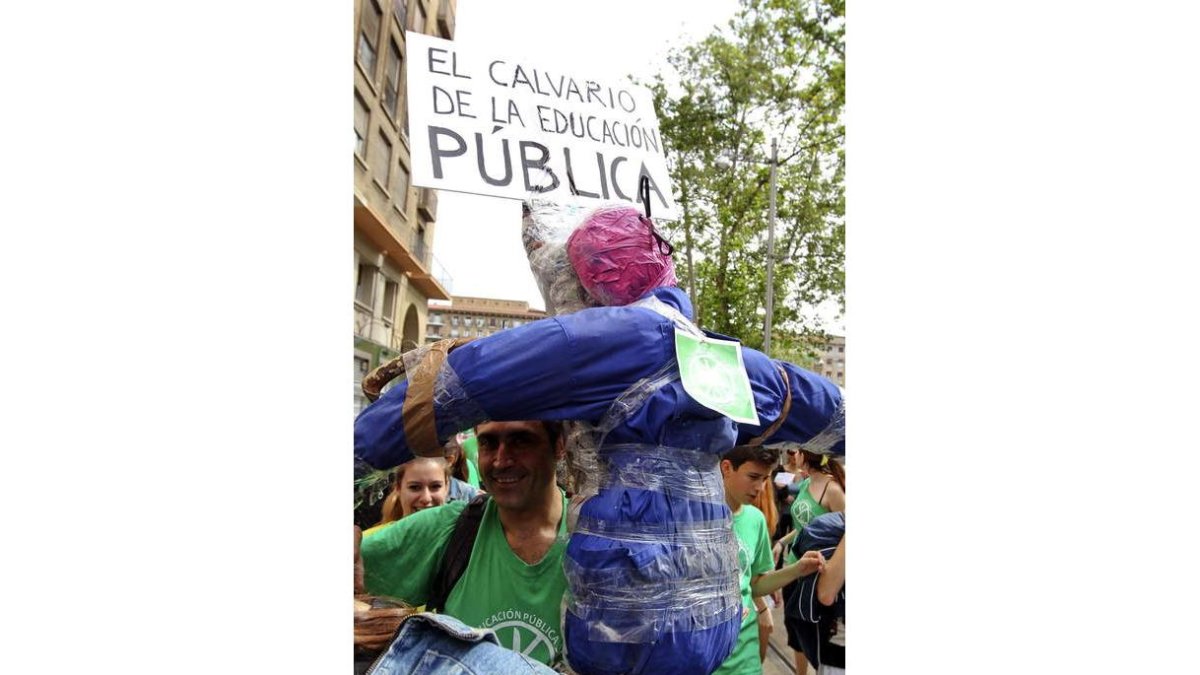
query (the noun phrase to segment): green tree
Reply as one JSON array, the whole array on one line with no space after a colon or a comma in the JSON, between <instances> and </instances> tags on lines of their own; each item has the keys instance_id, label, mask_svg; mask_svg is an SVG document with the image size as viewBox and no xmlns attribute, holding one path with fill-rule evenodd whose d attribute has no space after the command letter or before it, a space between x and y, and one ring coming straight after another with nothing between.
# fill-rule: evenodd
<instances>
[{"instance_id":1,"label":"green tree","mask_svg":"<svg viewBox=\"0 0 1200 675\"><path fill-rule=\"evenodd\" d=\"M684 255L684 264L678 266L681 283L693 297L700 326L740 338L754 348L762 345L766 276L770 138L778 140L776 244L772 344L774 354L800 354L808 351L804 336L821 330L800 309L835 299L844 310L844 128L840 119L844 105L844 1L821 0L742 0L740 11L727 25L698 43L674 49L668 59L678 76L659 74L652 85L682 218L662 227Z\"/></svg>"}]
</instances>

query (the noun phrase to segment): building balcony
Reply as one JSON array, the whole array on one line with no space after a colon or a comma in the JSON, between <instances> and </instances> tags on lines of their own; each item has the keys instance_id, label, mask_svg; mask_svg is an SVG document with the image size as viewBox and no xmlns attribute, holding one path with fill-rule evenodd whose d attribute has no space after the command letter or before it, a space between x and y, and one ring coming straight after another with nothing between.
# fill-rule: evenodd
<instances>
[{"instance_id":1,"label":"building balcony","mask_svg":"<svg viewBox=\"0 0 1200 675\"><path fill-rule=\"evenodd\" d=\"M430 269L431 265L431 252L430 248L427 244L419 231L410 230L408 238L409 249L426 270Z\"/></svg>"},{"instance_id":2,"label":"building balcony","mask_svg":"<svg viewBox=\"0 0 1200 675\"><path fill-rule=\"evenodd\" d=\"M428 299L451 300L450 289L442 284L450 281L450 277L432 255L424 239L418 236L417 231L407 228L402 235L377 215L364 198L356 193L354 199L354 227L360 232L403 272L413 285Z\"/></svg>"},{"instance_id":3,"label":"building balcony","mask_svg":"<svg viewBox=\"0 0 1200 675\"><path fill-rule=\"evenodd\" d=\"M449 294L453 293L453 278L437 258L431 256L434 277L440 285L447 293L447 297L442 299L449 299Z\"/></svg>"},{"instance_id":4,"label":"building balcony","mask_svg":"<svg viewBox=\"0 0 1200 675\"><path fill-rule=\"evenodd\" d=\"M424 216L426 220L431 222L436 221L437 203L437 191L429 188L420 188L417 209L419 214Z\"/></svg>"}]
</instances>

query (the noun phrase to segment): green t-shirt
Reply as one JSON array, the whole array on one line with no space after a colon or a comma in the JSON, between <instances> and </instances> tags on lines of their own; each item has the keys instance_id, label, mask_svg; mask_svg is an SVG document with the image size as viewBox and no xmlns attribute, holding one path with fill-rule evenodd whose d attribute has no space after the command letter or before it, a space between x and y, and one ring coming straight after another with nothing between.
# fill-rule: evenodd
<instances>
[{"instance_id":1,"label":"green t-shirt","mask_svg":"<svg viewBox=\"0 0 1200 675\"><path fill-rule=\"evenodd\" d=\"M463 451L470 462L478 464L478 442L473 429L463 432L468 436L461 444Z\"/></svg>"},{"instance_id":2,"label":"green t-shirt","mask_svg":"<svg viewBox=\"0 0 1200 675\"><path fill-rule=\"evenodd\" d=\"M563 517L560 522L558 538L540 562L527 565L509 547L492 501L488 501L467 569L447 598L445 612L474 627L494 630L501 644L549 665L559 660L562 650L560 623L561 605L566 586L562 565L567 539L566 523L567 501L563 494ZM419 511L363 538L361 548L365 574L364 580L368 593L398 598L415 606L426 603L443 549L466 502L451 502L441 506Z\"/></svg>"},{"instance_id":3,"label":"green t-shirt","mask_svg":"<svg viewBox=\"0 0 1200 675\"><path fill-rule=\"evenodd\" d=\"M811 478L806 478L798 485L798 492L791 506L790 511L792 518L793 526L798 532L815 518L829 512L820 503L811 496L809 489L811 482ZM792 551L792 547L788 546L784 561L787 565L793 563L798 559Z\"/></svg>"},{"instance_id":4,"label":"green t-shirt","mask_svg":"<svg viewBox=\"0 0 1200 675\"><path fill-rule=\"evenodd\" d=\"M733 517L733 527L739 548L738 556L741 573L740 583L742 603L745 610L735 649L714 674L726 675L756 673L762 673L762 668L758 646L757 614L751 595L751 581L753 577L769 572L774 568L770 539L765 518L761 511L752 505L743 505Z\"/></svg>"},{"instance_id":5,"label":"green t-shirt","mask_svg":"<svg viewBox=\"0 0 1200 675\"><path fill-rule=\"evenodd\" d=\"M467 471L468 477L466 482L476 488L480 488L481 486L479 473L475 463L475 462L468 458L466 460Z\"/></svg>"}]
</instances>

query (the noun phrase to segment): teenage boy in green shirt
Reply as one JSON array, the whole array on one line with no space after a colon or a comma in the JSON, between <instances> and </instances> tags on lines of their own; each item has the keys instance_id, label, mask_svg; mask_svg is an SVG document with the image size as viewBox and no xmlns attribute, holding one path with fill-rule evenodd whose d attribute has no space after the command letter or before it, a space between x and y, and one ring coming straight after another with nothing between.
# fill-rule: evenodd
<instances>
[{"instance_id":1,"label":"teenage boy in green shirt","mask_svg":"<svg viewBox=\"0 0 1200 675\"><path fill-rule=\"evenodd\" d=\"M770 594L799 577L824 570L825 560L818 551L807 552L796 562L779 570L774 570L770 539L763 513L751 504L770 476L771 469L778 463L778 451L755 446L739 446L725 454L720 463L727 503L733 514L733 527L739 546L739 566L741 570L741 592L743 608L743 619L735 649L713 675L746 675L763 673L758 644L757 615L752 598Z\"/></svg>"}]
</instances>

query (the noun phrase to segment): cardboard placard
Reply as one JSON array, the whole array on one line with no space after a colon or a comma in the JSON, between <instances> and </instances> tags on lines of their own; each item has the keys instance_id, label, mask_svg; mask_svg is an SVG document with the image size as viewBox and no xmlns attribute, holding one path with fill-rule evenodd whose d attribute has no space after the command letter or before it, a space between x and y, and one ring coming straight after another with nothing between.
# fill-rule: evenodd
<instances>
[{"instance_id":1,"label":"cardboard placard","mask_svg":"<svg viewBox=\"0 0 1200 675\"><path fill-rule=\"evenodd\" d=\"M677 218L658 122L649 90L626 82L598 80L564 72L549 63L536 64L472 50L470 46L418 33L407 32L407 103L409 115L412 183L416 186L519 199L534 197L565 202L574 199L590 202L626 201L640 206L638 189L642 175L649 178L651 216L660 220Z\"/></svg>"}]
</instances>

